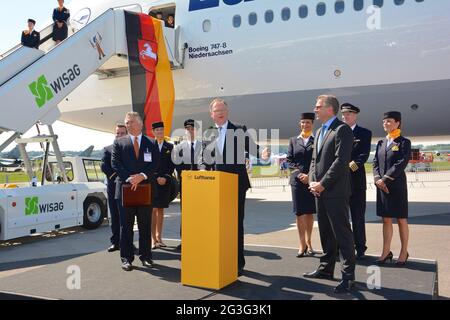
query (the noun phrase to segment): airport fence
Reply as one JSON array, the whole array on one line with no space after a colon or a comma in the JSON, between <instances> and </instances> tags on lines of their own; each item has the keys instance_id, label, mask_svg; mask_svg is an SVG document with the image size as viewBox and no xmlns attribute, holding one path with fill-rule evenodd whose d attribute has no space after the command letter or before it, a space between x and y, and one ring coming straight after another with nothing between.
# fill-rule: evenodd
<instances>
[{"instance_id":1,"label":"airport fence","mask_svg":"<svg viewBox=\"0 0 450 320\"><path fill-rule=\"evenodd\" d=\"M443 171L417 172L406 172L408 182L410 187L414 187L418 184L424 186L425 186L425 183L444 182L450 182L450 170ZM289 186L289 182L288 178L284 177L259 177L257 178L252 178L251 181L252 188L257 188L281 187L285 190ZM368 188L374 188L373 179L373 174L367 174L367 182Z\"/></svg>"}]
</instances>

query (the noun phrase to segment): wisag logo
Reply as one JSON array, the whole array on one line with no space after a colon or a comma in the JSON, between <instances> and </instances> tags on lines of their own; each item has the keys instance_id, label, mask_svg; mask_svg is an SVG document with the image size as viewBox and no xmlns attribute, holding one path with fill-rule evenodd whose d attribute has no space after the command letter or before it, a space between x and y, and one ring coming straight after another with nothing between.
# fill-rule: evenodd
<instances>
[{"instance_id":1,"label":"wisag logo","mask_svg":"<svg viewBox=\"0 0 450 320\"><path fill-rule=\"evenodd\" d=\"M39 213L39 209L38 206L39 202L39 198L37 197L29 197L25 198L25 215L27 216L31 215L35 215Z\"/></svg>"},{"instance_id":2,"label":"wisag logo","mask_svg":"<svg viewBox=\"0 0 450 320\"><path fill-rule=\"evenodd\" d=\"M25 214L26 216L35 215L54 212L63 211L64 209L64 204L63 202L59 202L42 204L39 203L39 197L29 197L25 198Z\"/></svg>"},{"instance_id":3,"label":"wisag logo","mask_svg":"<svg viewBox=\"0 0 450 320\"><path fill-rule=\"evenodd\" d=\"M44 75L41 75L38 80L33 82L28 86L35 99L38 108L42 108L46 103L50 101L63 89L75 80L81 73L81 68L76 64L72 67L62 74L55 80L49 83Z\"/></svg>"},{"instance_id":4,"label":"wisag logo","mask_svg":"<svg viewBox=\"0 0 450 320\"><path fill-rule=\"evenodd\" d=\"M189 5L189 11L193 11L211 8L218 7L219 7L220 1L220 0L190 0ZM253 0L222 0L226 5L234 5L238 4L242 2L246 2L255 1Z\"/></svg>"},{"instance_id":5,"label":"wisag logo","mask_svg":"<svg viewBox=\"0 0 450 320\"><path fill-rule=\"evenodd\" d=\"M29 86L29 88L34 96L35 96L36 103L39 108L43 107L46 103L54 98L54 95L51 89L48 85L47 78L43 75L41 75L38 79L37 81L32 82Z\"/></svg>"}]
</instances>

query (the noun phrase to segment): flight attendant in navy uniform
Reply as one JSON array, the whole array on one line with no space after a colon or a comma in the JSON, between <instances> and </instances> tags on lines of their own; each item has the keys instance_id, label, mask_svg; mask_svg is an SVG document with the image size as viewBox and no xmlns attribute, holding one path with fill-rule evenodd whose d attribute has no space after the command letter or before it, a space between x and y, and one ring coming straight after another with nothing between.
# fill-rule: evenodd
<instances>
[{"instance_id":1,"label":"flight attendant in navy uniform","mask_svg":"<svg viewBox=\"0 0 450 320\"><path fill-rule=\"evenodd\" d=\"M383 251L378 263L382 264L389 260L392 261L393 254L390 249L393 233L392 218L396 218L398 223L401 243L401 250L396 265L405 265L409 256L408 251L408 244L409 232L407 220L408 216L408 206L407 183L405 169L411 157L411 141L401 135L401 113L396 111L391 111L384 114L383 123L384 130L388 133L387 137L378 142L373 165L374 169L374 178L377 189L377 199L376 203L377 215L383 218Z\"/></svg>"},{"instance_id":2,"label":"flight attendant in navy uniform","mask_svg":"<svg viewBox=\"0 0 450 320\"><path fill-rule=\"evenodd\" d=\"M164 209L169 207L171 192L171 181L175 166L172 160L171 155L174 146L164 140L164 122L157 122L152 124L153 134L154 134L159 152L159 157L158 161L159 165L154 176L154 192L153 201L152 224L152 248L154 249L160 247L166 247L167 245L162 242L162 234L164 214Z\"/></svg>"},{"instance_id":3,"label":"flight attendant in navy uniform","mask_svg":"<svg viewBox=\"0 0 450 320\"><path fill-rule=\"evenodd\" d=\"M24 46L32 48L38 49L40 44L40 33L34 30L35 25L36 21L32 19L28 19L28 30L23 31L21 37L21 44Z\"/></svg>"},{"instance_id":4,"label":"flight attendant in navy uniform","mask_svg":"<svg viewBox=\"0 0 450 320\"><path fill-rule=\"evenodd\" d=\"M52 18L54 22L53 29L53 33L52 38L57 44L66 39L68 35L68 21L70 17L70 10L64 7L64 0L58 0L59 6L53 10Z\"/></svg>"},{"instance_id":5,"label":"flight attendant in navy uniform","mask_svg":"<svg viewBox=\"0 0 450 320\"><path fill-rule=\"evenodd\" d=\"M312 249L311 237L314 221L313 215L316 211L315 199L313 195L309 190L309 186L308 175L313 152L314 140L312 133L315 113L302 113L299 124L301 129L300 135L295 137L290 138L287 159L290 170L290 182L292 194L293 206L293 211L296 216L297 227L300 241L299 250L297 256L299 258L312 255L316 252Z\"/></svg>"},{"instance_id":6,"label":"flight attendant in navy uniform","mask_svg":"<svg viewBox=\"0 0 450 320\"><path fill-rule=\"evenodd\" d=\"M352 191L349 204L356 252L356 259L360 260L364 259L367 248L366 243L365 217L366 205L366 193L367 187L366 174L364 165L368 159L370 154L372 131L357 125L357 120L360 109L349 103L345 103L341 105L342 120L353 129L354 140L352 150L351 161L349 165L349 169L351 174L351 187Z\"/></svg>"}]
</instances>

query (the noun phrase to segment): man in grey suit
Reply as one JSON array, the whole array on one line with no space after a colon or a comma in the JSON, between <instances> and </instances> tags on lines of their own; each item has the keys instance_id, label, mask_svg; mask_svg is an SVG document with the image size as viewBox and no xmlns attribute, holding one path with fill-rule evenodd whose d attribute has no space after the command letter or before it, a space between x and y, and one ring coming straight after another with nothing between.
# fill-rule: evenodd
<instances>
[{"instance_id":1,"label":"man in grey suit","mask_svg":"<svg viewBox=\"0 0 450 320\"><path fill-rule=\"evenodd\" d=\"M316 197L316 203L320 236L324 254L321 258L319 267L313 272L303 274L307 278L318 278L333 279L336 260L339 246L342 280L335 289L335 293L341 293L351 290L354 286L355 257L353 236L349 221L349 200L351 192L350 177L348 166L351 160L352 147L354 138L351 128L336 118L339 111L339 103L336 97L328 95L318 96L315 108L316 118L322 122L322 126L317 132L309 175L310 190Z\"/></svg>"}]
</instances>

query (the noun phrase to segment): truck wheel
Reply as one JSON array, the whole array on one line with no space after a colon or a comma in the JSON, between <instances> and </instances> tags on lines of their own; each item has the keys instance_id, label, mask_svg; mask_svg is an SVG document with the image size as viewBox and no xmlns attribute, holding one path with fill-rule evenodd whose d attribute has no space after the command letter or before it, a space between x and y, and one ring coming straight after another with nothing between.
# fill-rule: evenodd
<instances>
[{"instance_id":1,"label":"truck wheel","mask_svg":"<svg viewBox=\"0 0 450 320\"><path fill-rule=\"evenodd\" d=\"M88 197L84 202L84 210L83 227L87 229L95 229L99 227L103 222L104 218L106 215L106 209L102 201L95 197Z\"/></svg>"}]
</instances>

